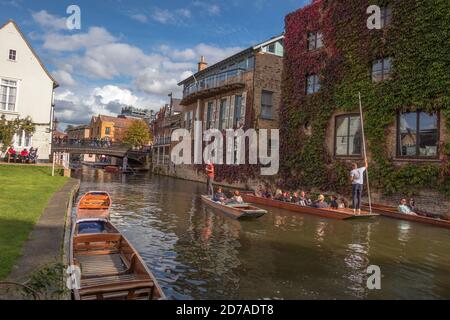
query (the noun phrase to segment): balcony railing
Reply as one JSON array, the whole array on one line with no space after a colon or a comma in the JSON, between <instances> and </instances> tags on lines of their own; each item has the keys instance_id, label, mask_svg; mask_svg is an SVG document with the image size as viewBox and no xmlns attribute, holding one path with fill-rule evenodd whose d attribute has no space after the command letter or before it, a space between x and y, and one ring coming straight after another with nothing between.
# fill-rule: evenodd
<instances>
[{"instance_id":1,"label":"balcony railing","mask_svg":"<svg viewBox=\"0 0 450 320\"><path fill-rule=\"evenodd\" d=\"M232 84L243 83L243 75L247 70L239 68L238 69L234 69L217 74L204 78L193 84L185 87L183 94L183 99L195 93L199 93L205 90L222 87L223 86Z\"/></svg>"}]
</instances>

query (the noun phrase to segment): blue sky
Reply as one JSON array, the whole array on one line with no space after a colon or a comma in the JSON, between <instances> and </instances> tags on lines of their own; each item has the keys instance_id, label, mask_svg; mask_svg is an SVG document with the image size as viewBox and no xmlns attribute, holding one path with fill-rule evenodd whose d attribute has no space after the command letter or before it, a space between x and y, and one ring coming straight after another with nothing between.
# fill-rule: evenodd
<instances>
[{"instance_id":1,"label":"blue sky","mask_svg":"<svg viewBox=\"0 0 450 320\"><path fill-rule=\"evenodd\" d=\"M61 85L57 92L57 116L63 124L80 124L88 121L93 114L113 114L119 112L122 105L132 104L138 107L157 109L165 103L169 92L181 95L176 83L194 71L200 55L204 55L208 63L213 63L244 48L283 32L285 15L307 4L310 0L259 0L251 1L237 0L221 1L217 0L155 1L123 0L58 1L50 0L0 0L0 24L14 18L45 64ZM81 9L81 30L68 31L65 26L67 6L77 4Z\"/></svg>"}]
</instances>

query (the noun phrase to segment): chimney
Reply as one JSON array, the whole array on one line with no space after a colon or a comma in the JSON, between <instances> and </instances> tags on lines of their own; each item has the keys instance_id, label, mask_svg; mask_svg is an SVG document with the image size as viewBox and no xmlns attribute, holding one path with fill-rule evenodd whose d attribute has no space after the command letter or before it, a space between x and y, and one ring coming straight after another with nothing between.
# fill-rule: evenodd
<instances>
[{"instance_id":1,"label":"chimney","mask_svg":"<svg viewBox=\"0 0 450 320\"><path fill-rule=\"evenodd\" d=\"M201 56L200 62L198 64L198 72L202 71L206 68L208 64L205 61L205 60L204 56Z\"/></svg>"}]
</instances>

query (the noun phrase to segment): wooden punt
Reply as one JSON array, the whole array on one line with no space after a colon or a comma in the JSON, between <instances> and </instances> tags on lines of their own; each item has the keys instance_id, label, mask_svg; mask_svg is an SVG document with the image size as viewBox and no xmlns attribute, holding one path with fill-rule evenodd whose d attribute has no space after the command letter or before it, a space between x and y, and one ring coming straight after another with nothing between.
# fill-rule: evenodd
<instances>
[{"instance_id":1,"label":"wooden punt","mask_svg":"<svg viewBox=\"0 0 450 320\"><path fill-rule=\"evenodd\" d=\"M403 220L431 225L437 226L439 227L450 228L450 221L448 220L439 219L421 216L408 215L399 213L397 208L389 206L377 204L372 204L372 208L373 212L379 213L380 215L392 218ZM364 204L363 207L368 209L368 204Z\"/></svg>"},{"instance_id":2,"label":"wooden punt","mask_svg":"<svg viewBox=\"0 0 450 320\"><path fill-rule=\"evenodd\" d=\"M353 210L349 209L341 209L321 208L305 207L294 203L290 203L256 196L251 193L242 193L242 197L246 202L258 204L273 207L304 214L314 215L326 218L336 219L340 220L357 219L365 219L379 216L379 214L373 213L372 214L366 211L362 211L362 213L358 215L353 213Z\"/></svg>"},{"instance_id":3,"label":"wooden punt","mask_svg":"<svg viewBox=\"0 0 450 320\"><path fill-rule=\"evenodd\" d=\"M111 200L108 194L104 192L90 192L83 196L79 202L77 216L72 229L70 248L70 265L80 267L81 275L78 287L73 289L73 295L76 300L152 300L165 299L165 295L151 272L136 250L120 231L109 221L109 207Z\"/></svg>"},{"instance_id":4,"label":"wooden punt","mask_svg":"<svg viewBox=\"0 0 450 320\"><path fill-rule=\"evenodd\" d=\"M93 218L104 219L109 219L109 210L112 204L111 196L107 192L101 191L92 191L83 195L80 199L77 206L76 217L77 220L82 219L89 219Z\"/></svg>"},{"instance_id":5,"label":"wooden punt","mask_svg":"<svg viewBox=\"0 0 450 320\"><path fill-rule=\"evenodd\" d=\"M227 205L216 202L212 200L209 196L203 195L201 200L211 207L220 211L236 219L253 218L258 218L266 214L267 211L251 205L247 204L231 205Z\"/></svg>"}]
</instances>

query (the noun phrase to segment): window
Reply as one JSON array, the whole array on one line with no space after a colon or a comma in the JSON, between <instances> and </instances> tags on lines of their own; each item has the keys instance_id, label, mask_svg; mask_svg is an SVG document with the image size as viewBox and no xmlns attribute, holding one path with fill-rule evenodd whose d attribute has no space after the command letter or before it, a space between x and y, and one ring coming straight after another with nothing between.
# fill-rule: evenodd
<instances>
[{"instance_id":1,"label":"window","mask_svg":"<svg viewBox=\"0 0 450 320\"><path fill-rule=\"evenodd\" d=\"M17 53L16 50L11 50L13 49L9 50L9 60L13 61L17 61L16 60Z\"/></svg>"},{"instance_id":2,"label":"window","mask_svg":"<svg viewBox=\"0 0 450 320\"><path fill-rule=\"evenodd\" d=\"M320 82L319 76L315 74L313 74L308 76L307 77L307 94L311 94L319 92L321 87Z\"/></svg>"},{"instance_id":3,"label":"window","mask_svg":"<svg viewBox=\"0 0 450 320\"><path fill-rule=\"evenodd\" d=\"M32 138L31 134L24 131L21 132L15 136L15 145L16 147L25 148L31 147L32 143Z\"/></svg>"},{"instance_id":4,"label":"window","mask_svg":"<svg viewBox=\"0 0 450 320\"><path fill-rule=\"evenodd\" d=\"M335 156L345 156L356 157L362 155L362 136L360 116L358 115L344 115L336 117L335 138Z\"/></svg>"},{"instance_id":5,"label":"window","mask_svg":"<svg viewBox=\"0 0 450 320\"><path fill-rule=\"evenodd\" d=\"M381 27L383 28L390 24L391 20L392 11L390 7L391 6L386 6L381 8Z\"/></svg>"},{"instance_id":6,"label":"window","mask_svg":"<svg viewBox=\"0 0 450 320\"><path fill-rule=\"evenodd\" d=\"M207 109L206 124L206 128L207 130L212 128L212 116L213 102L208 102Z\"/></svg>"},{"instance_id":7,"label":"window","mask_svg":"<svg viewBox=\"0 0 450 320\"><path fill-rule=\"evenodd\" d=\"M266 119L272 119L273 105L273 92L263 90L262 92L261 99L261 118Z\"/></svg>"},{"instance_id":8,"label":"window","mask_svg":"<svg viewBox=\"0 0 450 320\"><path fill-rule=\"evenodd\" d=\"M192 125L192 116L193 112L191 111L192 112L187 112L185 115L185 128L187 129L191 129Z\"/></svg>"},{"instance_id":9,"label":"window","mask_svg":"<svg viewBox=\"0 0 450 320\"><path fill-rule=\"evenodd\" d=\"M17 81L7 80L3 79L1 80L0 93L0 110L11 111L16 111L16 107L17 87Z\"/></svg>"},{"instance_id":10,"label":"window","mask_svg":"<svg viewBox=\"0 0 450 320\"><path fill-rule=\"evenodd\" d=\"M219 130L227 129L226 128L226 124L227 118L226 114L227 108L227 99L222 99L220 103L220 107L219 122Z\"/></svg>"},{"instance_id":11,"label":"window","mask_svg":"<svg viewBox=\"0 0 450 320\"><path fill-rule=\"evenodd\" d=\"M276 46L275 43L270 44L267 48L267 52L274 53L275 53Z\"/></svg>"},{"instance_id":12,"label":"window","mask_svg":"<svg viewBox=\"0 0 450 320\"><path fill-rule=\"evenodd\" d=\"M308 51L311 51L322 48L323 46L323 34L320 32L309 32L308 35L307 41Z\"/></svg>"},{"instance_id":13,"label":"window","mask_svg":"<svg viewBox=\"0 0 450 320\"><path fill-rule=\"evenodd\" d=\"M241 120L242 112L242 95L236 95L235 98L235 106L234 111L233 126L234 128L238 128L240 124Z\"/></svg>"},{"instance_id":14,"label":"window","mask_svg":"<svg viewBox=\"0 0 450 320\"><path fill-rule=\"evenodd\" d=\"M372 81L376 83L385 80L389 80L391 77L392 62L392 58L382 58L384 59L380 59L373 61L372 66Z\"/></svg>"},{"instance_id":15,"label":"window","mask_svg":"<svg viewBox=\"0 0 450 320\"><path fill-rule=\"evenodd\" d=\"M439 118L437 113L413 112L405 112L398 115L398 156L403 157L427 157L434 158L438 157L439 131L438 122Z\"/></svg>"},{"instance_id":16,"label":"window","mask_svg":"<svg viewBox=\"0 0 450 320\"><path fill-rule=\"evenodd\" d=\"M105 135L110 135L111 133L111 128L110 127L106 127L105 130Z\"/></svg>"}]
</instances>

